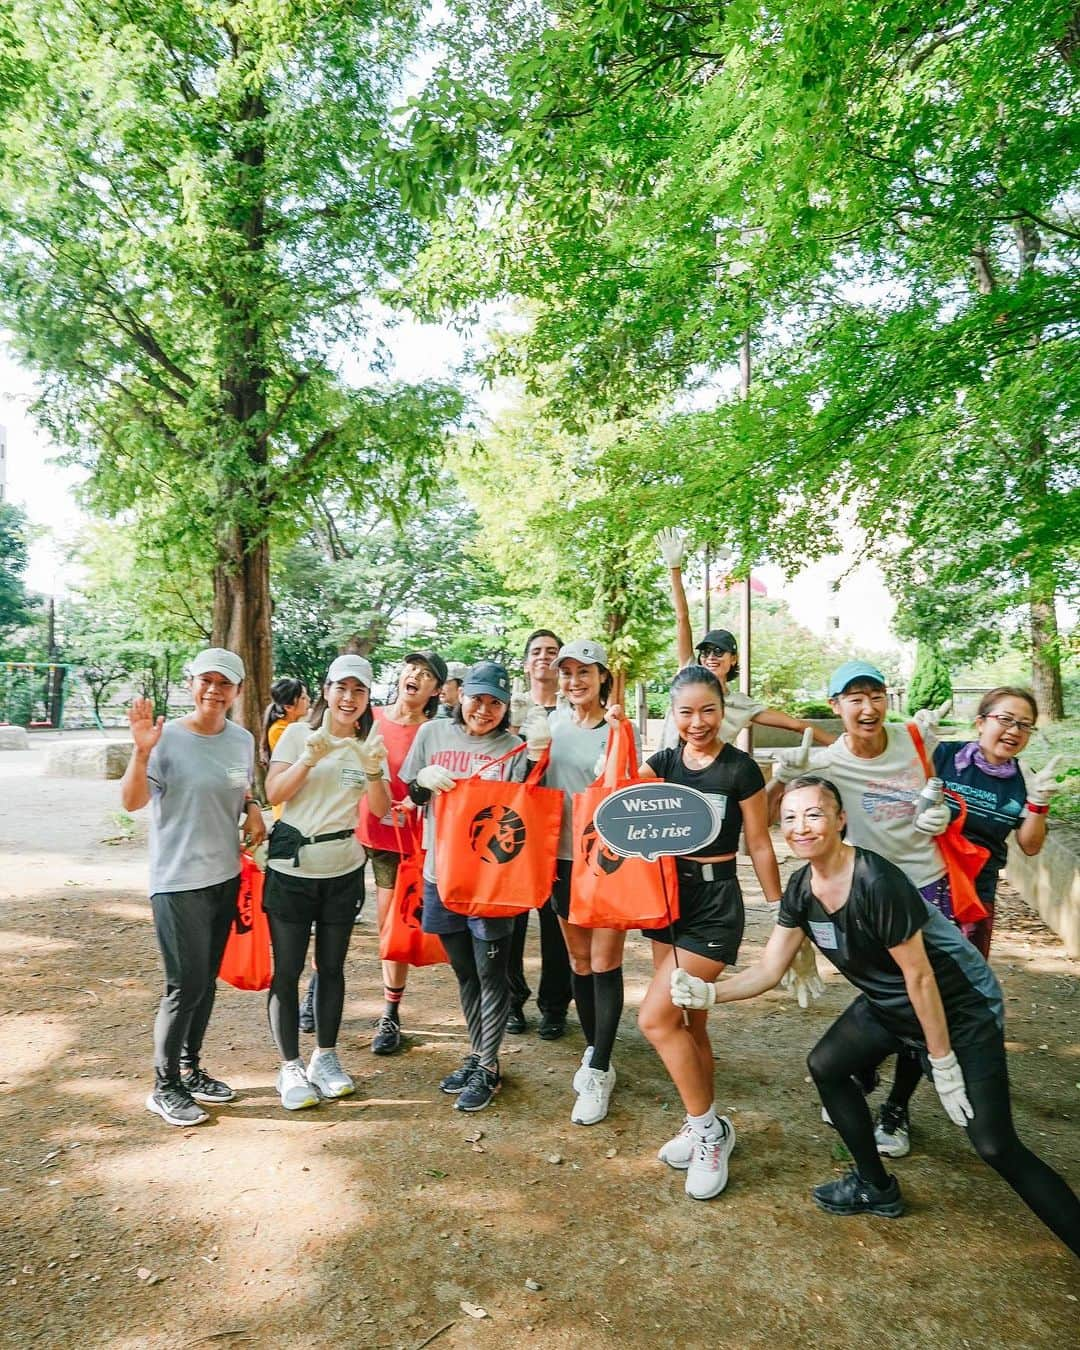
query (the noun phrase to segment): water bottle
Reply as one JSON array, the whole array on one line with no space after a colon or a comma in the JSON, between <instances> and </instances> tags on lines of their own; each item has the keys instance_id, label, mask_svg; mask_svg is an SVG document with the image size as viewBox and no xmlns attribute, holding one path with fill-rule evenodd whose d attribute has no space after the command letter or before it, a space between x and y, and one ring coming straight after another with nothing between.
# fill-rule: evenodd
<instances>
[{"instance_id":1,"label":"water bottle","mask_svg":"<svg viewBox=\"0 0 1080 1350\"><path fill-rule=\"evenodd\" d=\"M943 780L938 777L930 777L916 800L915 809L916 816L924 810L942 804L944 800L944 787Z\"/></svg>"}]
</instances>

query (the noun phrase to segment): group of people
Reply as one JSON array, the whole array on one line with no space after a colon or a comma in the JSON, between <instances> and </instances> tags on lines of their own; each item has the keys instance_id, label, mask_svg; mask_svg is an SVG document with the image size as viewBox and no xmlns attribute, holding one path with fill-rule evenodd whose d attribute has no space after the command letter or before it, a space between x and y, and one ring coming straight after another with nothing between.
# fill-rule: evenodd
<instances>
[{"instance_id":1,"label":"group of people","mask_svg":"<svg viewBox=\"0 0 1080 1350\"><path fill-rule=\"evenodd\" d=\"M929 713L914 728L887 721L885 677L867 662L847 662L832 675L827 693L844 730L837 739L727 688L739 656L732 634L715 629L694 646L681 578L682 539L669 530L658 537L675 598L680 657L662 747L641 763L638 776L693 788L710 798L719 824L709 844L677 860L678 918L649 931L654 973L637 1018L682 1098L686 1119L657 1157L685 1174L686 1194L705 1201L724 1190L736 1135L717 1110L708 1013L713 1004L750 997L788 978L803 1003L821 990L815 948L863 992L809 1054L825 1118L838 1130L856 1165L845 1178L816 1187L813 1200L830 1214L900 1214L900 1187L881 1162L910 1150L909 1100L928 1069L950 1119L965 1127L976 1149L1069 1247L1080 1255L1080 1204L1064 1180L1020 1143L1011 1124L1000 991L988 964L995 886L1011 831L1027 853L1039 850L1056 781L1048 768L1027 784L1016 760L1037 720L1034 699L1025 689L1000 688L983 698L973 741L939 741ZM277 1086L284 1109L299 1110L355 1091L337 1053L349 940L364 897L364 862L373 865L380 924L386 922L401 856L424 848L422 927L440 941L457 980L470 1051L438 1085L463 1112L485 1109L502 1086L499 1053L505 1034L525 1030L523 950L529 918L474 917L446 908L438 890L440 840L433 800L472 777L519 781L542 758L546 785L564 794L554 887L541 909L540 1035L562 1037L572 1001L587 1045L572 1078L574 1123L591 1127L606 1118L616 1082L613 1054L624 1001L622 966L625 931L573 923L573 801L600 775L613 726L624 719L604 645L587 637L566 643L544 628L527 638L523 662L530 689L515 694L507 668L494 660L456 668L428 649L407 654L390 704L371 708L372 669L366 658L346 654L332 662L313 706L299 681L277 681L263 730L267 801L273 808L264 899L274 951L268 1022L280 1059ZM258 845L266 827L252 792L255 738L226 717L245 674L235 653L209 648L190 665L194 712L166 725L139 699L130 714L134 751L121 788L126 809L151 804L151 899L166 985L155 1025L155 1084L146 1106L172 1125L196 1125L233 1091L201 1066L201 1049L238 888L240 830L247 845ZM968 803L965 829L990 851L977 883L988 917L965 933L954 923L946 868L935 840L952 821L949 805L919 800L929 775L914 738L924 742L938 776ZM735 861L741 835L766 901L780 909L761 963L735 976L720 978L737 959L745 920ZM750 720L804 732L801 746L781 753L768 791L758 763L731 743ZM410 967L386 960L382 969L384 1005L370 1049L385 1056L402 1047L400 1012ZM300 1057L301 980L314 933L313 1053ZM804 865L782 886L768 824L777 811L788 847ZM865 1100L882 1060L897 1055L896 1079L875 1121Z\"/></svg>"}]
</instances>

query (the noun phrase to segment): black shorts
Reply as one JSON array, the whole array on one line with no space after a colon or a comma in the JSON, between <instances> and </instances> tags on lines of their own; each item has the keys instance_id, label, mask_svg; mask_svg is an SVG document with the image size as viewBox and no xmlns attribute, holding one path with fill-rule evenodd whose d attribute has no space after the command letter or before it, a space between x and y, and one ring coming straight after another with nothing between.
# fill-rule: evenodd
<instances>
[{"instance_id":1,"label":"black shorts","mask_svg":"<svg viewBox=\"0 0 1080 1350\"><path fill-rule=\"evenodd\" d=\"M711 865L714 873L712 880L702 878L702 865L677 858L680 918L674 923L675 945L711 961L731 965L736 961L744 930L745 920L743 901L733 862ZM652 930L642 930L644 936L656 942L671 946L671 929L665 927Z\"/></svg>"},{"instance_id":2,"label":"black shorts","mask_svg":"<svg viewBox=\"0 0 1080 1350\"><path fill-rule=\"evenodd\" d=\"M364 898L363 867L345 874L323 878L298 877L270 868L266 870L263 903L265 911L286 922L352 925L363 906Z\"/></svg>"},{"instance_id":3,"label":"black shorts","mask_svg":"<svg viewBox=\"0 0 1080 1350\"><path fill-rule=\"evenodd\" d=\"M549 902L552 909L557 916L565 921L569 921L572 861L568 859L558 859L554 885Z\"/></svg>"},{"instance_id":4,"label":"black shorts","mask_svg":"<svg viewBox=\"0 0 1080 1350\"><path fill-rule=\"evenodd\" d=\"M366 857L371 864L376 887L391 891L395 888L398 867L401 855L394 851L374 848L365 845Z\"/></svg>"}]
</instances>

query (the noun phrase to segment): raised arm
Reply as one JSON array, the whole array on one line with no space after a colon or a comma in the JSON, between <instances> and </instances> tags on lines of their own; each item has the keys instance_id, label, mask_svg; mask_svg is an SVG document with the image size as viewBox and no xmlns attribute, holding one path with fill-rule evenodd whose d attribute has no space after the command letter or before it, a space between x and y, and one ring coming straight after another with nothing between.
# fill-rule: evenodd
<instances>
[{"instance_id":1,"label":"raised arm","mask_svg":"<svg viewBox=\"0 0 1080 1350\"><path fill-rule=\"evenodd\" d=\"M669 528L656 532L655 541L662 554L665 565L669 571L671 590L676 621L677 661L680 669L691 663L694 653L689 607L682 579L681 570L686 551L685 536L677 529Z\"/></svg>"},{"instance_id":2,"label":"raised arm","mask_svg":"<svg viewBox=\"0 0 1080 1350\"><path fill-rule=\"evenodd\" d=\"M752 717L751 721L756 724L803 733L810 730L814 744L825 746L830 745L837 739L835 735L813 725L807 720L793 717L777 709L766 708Z\"/></svg>"}]
</instances>

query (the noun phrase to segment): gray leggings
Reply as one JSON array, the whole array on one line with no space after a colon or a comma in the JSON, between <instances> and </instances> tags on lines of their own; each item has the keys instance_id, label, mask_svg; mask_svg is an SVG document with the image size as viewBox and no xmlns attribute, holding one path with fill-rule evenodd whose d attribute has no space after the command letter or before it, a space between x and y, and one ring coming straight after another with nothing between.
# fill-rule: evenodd
<instances>
[{"instance_id":1,"label":"gray leggings","mask_svg":"<svg viewBox=\"0 0 1080 1350\"><path fill-rule=\"evenodd\" d=\"M469 930L439 935L458 981L460 999L469 1032L472 1052L483 1066L494 1069L497 1065L499 1052L509 1014L510 1002L508 967L512 935L493 940L476 938Z\"/></svg>"}]
</instances>

